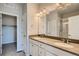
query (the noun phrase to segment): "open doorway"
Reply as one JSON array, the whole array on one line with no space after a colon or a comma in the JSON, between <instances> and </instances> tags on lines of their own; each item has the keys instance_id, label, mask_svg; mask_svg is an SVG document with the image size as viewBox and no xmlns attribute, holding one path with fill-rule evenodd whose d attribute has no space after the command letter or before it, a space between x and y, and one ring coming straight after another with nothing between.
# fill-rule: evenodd
<instances>
[{"instance_id":1,"label":"open doorway","mask_svg":"<svg viewBox=\"0 0 79 59\"><path fill-rule=\"evenodd\" d=\"M7 51L7 55L9 51L10 52L12 53L10 55L14 53L12 51L16 50L17 48L17 18L14 16L13 16L2 14L2 54L5 54ZM16 52L17 51L15 51L15 52Z\"/></svg>"}]
</instances>

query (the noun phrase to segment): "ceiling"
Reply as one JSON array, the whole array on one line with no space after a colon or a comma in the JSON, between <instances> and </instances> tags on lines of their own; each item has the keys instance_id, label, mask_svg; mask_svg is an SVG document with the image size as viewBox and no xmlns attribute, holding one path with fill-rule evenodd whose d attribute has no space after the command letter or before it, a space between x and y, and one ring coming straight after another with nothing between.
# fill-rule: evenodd
<instances>
[{"instance_id":1,"label":"ceiling","mask_svg":"<svg viewBox=\"0 0 79 59\"><path fill-rule=\"evenodd\" d=\"M74 12L79 11L79 3L72 3L71 6L68 7L64 9L60 9L57 11L61 14L65 14Z\"/></svg>"},{"instance_id":2,"label":"ceiling","mask_svg":"<svg viewBox=\"0 0 79 59\"><path fill-rule=\"evenodd\" d=\"M62 9L58 9L58 11L60 14L64 14L71 13L77 11L79 11L79 3L71 3L71 6L66 7L68 8ZM56 3L40 3L38 4L40 9L41 10L44 8L51 6L52 6Z\"/></svg>"}]
</instances>

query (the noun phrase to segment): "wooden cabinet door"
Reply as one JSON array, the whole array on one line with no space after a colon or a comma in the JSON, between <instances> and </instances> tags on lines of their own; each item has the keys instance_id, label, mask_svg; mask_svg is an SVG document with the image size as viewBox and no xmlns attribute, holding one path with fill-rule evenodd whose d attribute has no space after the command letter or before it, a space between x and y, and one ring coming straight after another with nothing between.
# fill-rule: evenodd
<instances>
[{"instance_id":1,"label":"wooden cabinet door","mask_svg":"<svg viewBox=\"0 0 79 59\"><path fill-rule=\"evenodd\" d=\"M39 48L39 56L45 56L45 49L44 49L40 47Z\"/></svg>"},{"instance_id":2,"label":"wooden cabinet door","mask_svg":"<svg viewBox=\"0 0 79 59\"><path fill-rule=\"evenodd\" d=\"M0 14L0 56L2 53L2 14Z\"/></svg>"},{"instance_id":3,"label":"wooden cabinet door","mask_svg":"<svg viewBox=\"0 0 79 59\"><path fill-rule=\"evenodd\" d=\"M31 42L30 43L30 55L34 54L32 52L33 49L32 48L33 46Z\"/></svg>"},{"instance_id":4,"label":"wooden cabinet door","mask_svg":"<svg viewBox=\"0 0 79 59\"><path fill-rule=\"evenodd\" d=\"M36 45L33 45L33 49L32 53L33 51L33 56L38 56L38 48L40 48Z\"/></svg>"},{"instance_id":5,"label":"wooden cabinet door","mask_svg":"<svg viewBox=\"0 0 79 59\"><path fill-rule=\"evenodd\" d=\"M38 56L38 46L34 44L31 43L30 48L30 54L33 56Z\"/></svg>"}]
</instances>

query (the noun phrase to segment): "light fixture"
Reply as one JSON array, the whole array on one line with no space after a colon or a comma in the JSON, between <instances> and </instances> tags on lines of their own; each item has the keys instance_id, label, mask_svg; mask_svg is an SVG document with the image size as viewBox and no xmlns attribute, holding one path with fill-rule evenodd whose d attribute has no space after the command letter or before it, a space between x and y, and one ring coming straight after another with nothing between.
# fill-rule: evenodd
<instances>
[{"instance_id":1,"label":"light fixture","mask_svg":"<svg viewBox=\"0 0 79 59\"><path fill-rule=\"evenodd\" d=\"M37 17L41 17L46 15L50 13L52 11L58 9L64 9L71 5L71 3L57 3L53 6L49 6L48 8L43 8L38 14L37 12Z\"/></svg>"},{"instance_id":2,"label":"light fixture","mask_svg":"<svg viewBox=\"0 0 79 59\"><path fill-rule=\"evenodd\" d=\"M71 5L71 3L56 3L57 9L64 9Z\"/></svg>"}]
</instances>

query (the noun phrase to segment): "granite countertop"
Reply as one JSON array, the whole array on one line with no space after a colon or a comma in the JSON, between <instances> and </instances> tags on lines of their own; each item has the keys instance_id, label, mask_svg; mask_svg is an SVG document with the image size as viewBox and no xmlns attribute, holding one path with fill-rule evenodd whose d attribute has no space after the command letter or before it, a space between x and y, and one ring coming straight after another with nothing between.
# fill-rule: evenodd
<instances>
[{"instance_id":1,"label":"granite countertop","mask_svg":"<svg viewBox=\"0 0 79 59\"><path fill-rule=\"evenodd\" d=\"M37 36L30 36L31 39L38 41L43 43L57 48L71 53L77 55L79 55L79 44L73 43L69 43L69 44L62 42L64 41L54 39L52 38L43 37Z\"/></svg>"}]
</instances>

